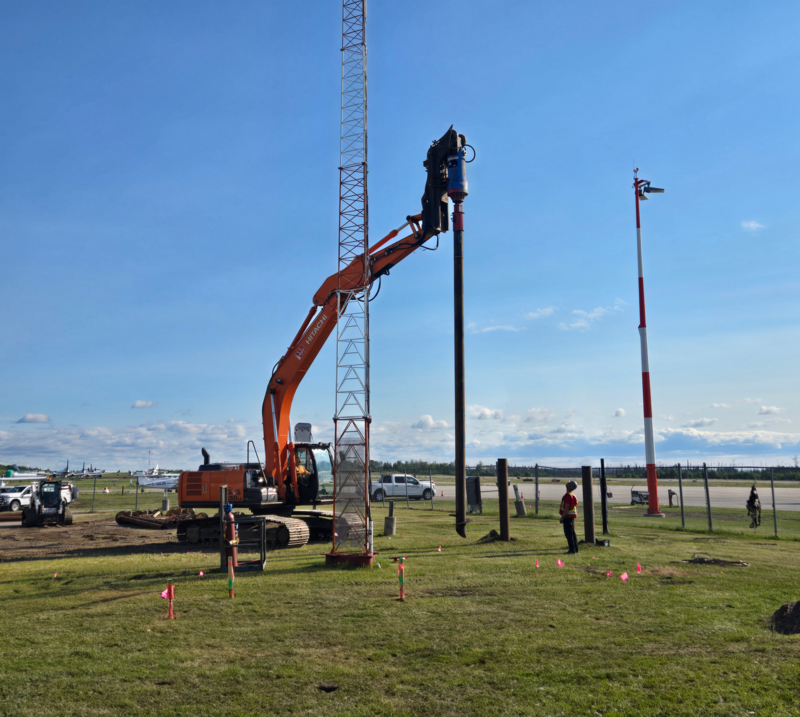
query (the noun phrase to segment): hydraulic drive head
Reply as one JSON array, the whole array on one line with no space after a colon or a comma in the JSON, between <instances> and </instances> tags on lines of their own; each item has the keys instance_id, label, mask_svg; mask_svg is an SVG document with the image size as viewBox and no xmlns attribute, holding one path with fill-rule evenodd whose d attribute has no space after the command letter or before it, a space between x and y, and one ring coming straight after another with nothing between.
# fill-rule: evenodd
<instances>
[{"instance_id":1,"label":"hydraulic drive head","mask_svg":"<svg viewBox=\"0 0 800 717\"><path fill-rule=\"evenodd\" d=\"M468 194L468 184L466 174L466 146L462 145L455 153L450 155L447 160L448 176L449 180L448 187L448 194L454 202L461 202ZM458 137L463 140L463 135Z\"/></svg>"},{"instance_id":2,"label":"hydraulic drive head","mask_svg":"<svg viewBox=\"0 0 800 717\"><path fill-rule=\"evenodd\" d=\"M466 145L466 138L455 131L452 127L438 140L433 142L427 153L427 157L423 164L427 171L427 176L425 192L422 198L422 231L426 234L436 234L449 231L449 199L448 195L450 180L448 166L448 161L451 155L456 155L460 149Z\"/></svg>"}]
</instances>

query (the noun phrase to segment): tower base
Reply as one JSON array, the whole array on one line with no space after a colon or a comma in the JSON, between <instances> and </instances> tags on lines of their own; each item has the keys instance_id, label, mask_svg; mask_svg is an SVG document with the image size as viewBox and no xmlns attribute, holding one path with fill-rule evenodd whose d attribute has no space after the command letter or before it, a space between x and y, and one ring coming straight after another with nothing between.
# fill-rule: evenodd
<instances>
[{"instance_id":1,"label":"tower base","mask_svg":"<svg viewBox=\"0 0 800 717\"><path fill-rule=\"evenodd\" d=\"M334 566L340 564L350 564L362 567L372 567L374 559L374 554L346 553L336 553L332 552L325 555L325 562L327 566Z\"/></svg>"}]
</instances>

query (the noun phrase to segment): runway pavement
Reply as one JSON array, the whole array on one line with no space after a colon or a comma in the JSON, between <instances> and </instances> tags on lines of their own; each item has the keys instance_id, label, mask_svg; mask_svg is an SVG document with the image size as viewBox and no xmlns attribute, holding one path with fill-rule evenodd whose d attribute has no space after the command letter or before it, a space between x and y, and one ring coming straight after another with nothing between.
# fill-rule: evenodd
<instances>
[{"instance_id":1,"label":"runway pavement","mask_svg":"<svg viewBox=\"0 0 800 717\"><path fill-rule=\"evenodd\" d=\"M744 510L751 488L743 487L710 485L709 490L712 508L740 508ZM800 511L800 487L775 486L777 510ZM631 490L648 491L645 483L622 485L618 483L608 487L612 495L607 502L614 504L631 504ZM692 483L683 487L684 503L686 507L705 507L705 492L702 484ZM560 501L565 492L564 481L553 483L546 479L539 482L540 500L547 501ZM497 487L490 477L481 477L481 493L484 500L497 499L498 495ZM534 499L534 483L519 483L519 489L527 504L531 504ZM437 485L436 496L455 499L455 488L453 484ZM677 486L659 486L659 500L661 505L668 505L668 490L678 491ZM772 506L771 494L769 489L760 488L758 493L763 507ZM600 492L599 485L595 484L593 488L593 501L600 503ZM579 501L583 502L583 490L580 484L575 493ZM513 486L509 486L509 498L514 499ZM677 498L673 498L674 505L679 505Z\"/></svg>"}]
</instances>

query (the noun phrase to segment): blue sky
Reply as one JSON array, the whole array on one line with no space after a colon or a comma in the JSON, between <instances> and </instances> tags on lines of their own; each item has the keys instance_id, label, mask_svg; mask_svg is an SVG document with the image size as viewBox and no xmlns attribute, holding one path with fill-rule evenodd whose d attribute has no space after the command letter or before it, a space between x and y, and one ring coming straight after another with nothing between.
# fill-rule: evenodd
<instances>
[{"instance_id":1,"label":"blue sky","mask_svg":"<svg viewBox=\"0 0 800 717\"><path fill-rule=\"evenodd\" d=\"M573 464L588 461L644 461L632 169L667 191L642 207L645 278L658 461L789 462L800 449L798 357L798 111L800 6L794 3L468 3L373 1L368 19L370 236L377 239L419 209L426 147L452 124L476 147L466 211L468 460ZM269 374L301 323L322 280L336 268L341 7L335 2L176 3L29 2L1 6L0 245L2 254L0 461L59 467L69 458L113 469L141 467L149 456L170 467L192 466L204 444L215 458L239 459L248 437L260 442L260 408ZM373 458L452 459L452 237L447 234L438 253L418 252L392 271L372 307ZM334 402L333 345L325 348L296 396L292 421L312 421L317 438L331 439Z\"/></svg>"}]
</instances>

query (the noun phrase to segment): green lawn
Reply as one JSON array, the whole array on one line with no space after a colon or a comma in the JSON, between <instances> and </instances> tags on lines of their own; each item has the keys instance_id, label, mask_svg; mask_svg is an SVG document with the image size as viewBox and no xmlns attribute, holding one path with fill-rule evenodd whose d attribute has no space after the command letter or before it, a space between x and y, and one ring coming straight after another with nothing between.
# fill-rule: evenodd
<instances>
[{"instance_id":1,"label":"green lawn","mask_svg":"<svg viewBox=\"0 0 800 717\"><path fill-rule=\"evenodd\" d=\"M557 520L541 518L512 519L513 543L480 542L498 522L491 514L473 519L466 542L455 535L445 501L434 511L397 509L399 535L392 539L381 537L384 510L374 509L380 569L331 569L323 566L324 544L270 554L266 572L237 576L235 600L228 600L225 577L213 571L219 561L215 553L173 553L0 563L0 593L5 607L0 618L0 714L17 715L594 715L800 715L800 636L784 637L768 630L765 619L784 602L800 599L800 547L798 542L667 530L620 519L613 523L612 548L587 547L576 557L563 555L565 542ZM698 552L749 561L750 568L723 568L672 563ZM166 602L158 597L169 576L175 578L177 621L165 621ZM406 602L398 602L395 555L407 555ZM319 689L321 684L339 687L329 694ZM617 576L624 570L632 577L625 584Z\"/></svg>"}]
</instances>

